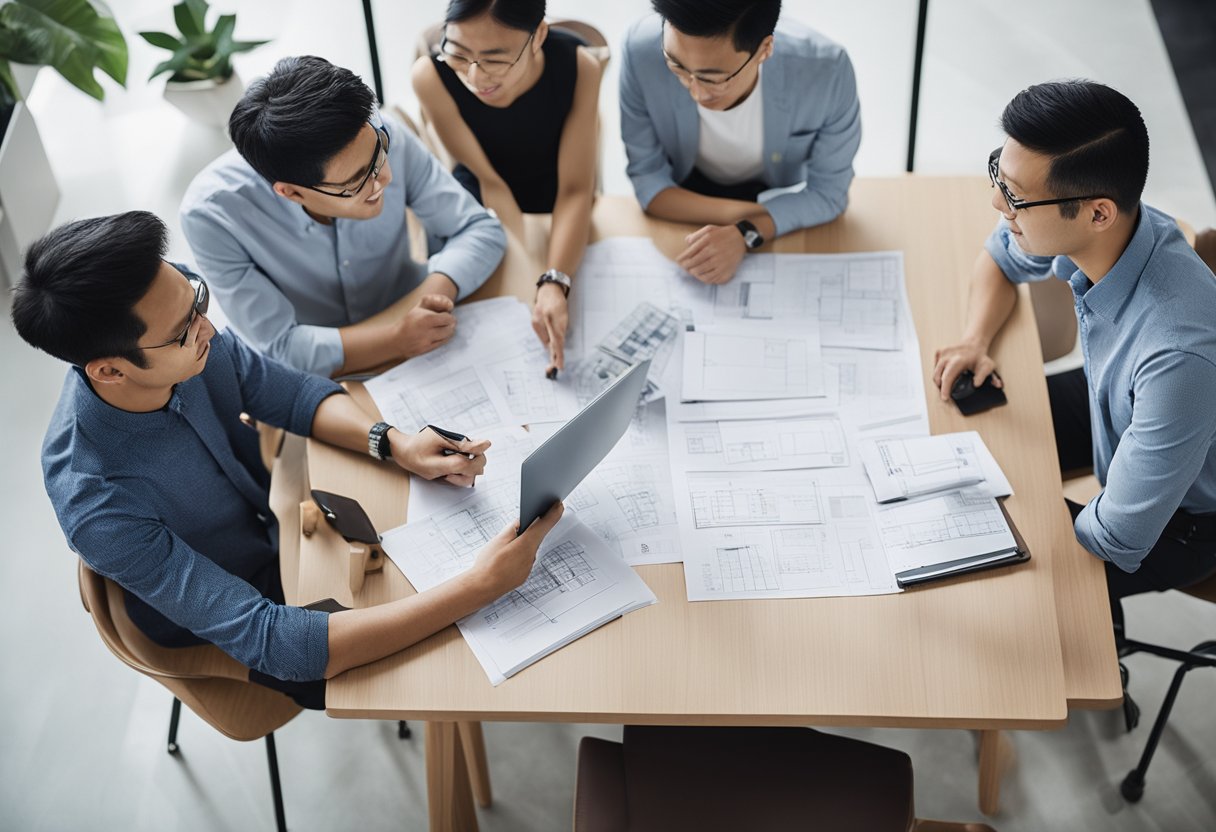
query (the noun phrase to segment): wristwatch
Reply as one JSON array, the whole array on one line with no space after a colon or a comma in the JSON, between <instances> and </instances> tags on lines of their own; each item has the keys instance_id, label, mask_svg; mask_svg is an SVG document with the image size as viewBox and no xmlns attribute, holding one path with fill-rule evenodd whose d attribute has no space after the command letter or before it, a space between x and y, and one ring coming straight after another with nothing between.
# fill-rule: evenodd
<instances>
[{"instance_id":1,"label":"wristwatch","mask_svg":"<svg viewBox=\"0 0 1216 832\"><path fill-rule=\"evenodd\" d=\"M765 243L765 239L759 232L755 225L748 220L744 219L737 222L736 227L742 235L748 250L753 250L760 247Z\"/></svg>"},{"instance_id":2,"label":"wristwatch","mask_svg":"<svg viewBox=\"0 0 1216 832\"><path fill-rule=\"evenodd\" d=\"M556 269L550 269L541 275L536 284L538 288L545 283L554 283L562 287L564 294L567 298L571 289L572 283L572 279L564 273Z\"/></svg>"},{"instance_id":3,"label":"wristwatch","mask_svg":"<svg viewBox=\"0 0 1216 832\"><path fill-rule=\"evenodd\" d=\"M370 456L378 460L383 460L391 458L391 446L387 433L393 426L382 421L374 424L369 431L368 438L368 451Z\"/></svg>"}]
</instances>

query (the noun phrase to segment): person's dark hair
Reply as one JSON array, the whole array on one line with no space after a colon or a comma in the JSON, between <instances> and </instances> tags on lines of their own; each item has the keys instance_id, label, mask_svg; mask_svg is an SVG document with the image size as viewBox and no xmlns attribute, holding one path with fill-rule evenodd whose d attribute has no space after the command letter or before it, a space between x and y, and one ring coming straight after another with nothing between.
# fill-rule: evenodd
<instances>
[{"instance_id":1,"label":"person's dark hair","mask_svg":"<svg viewBox=\"0 0 1216 832\"><path fill-rule=\"evenodd\" d=\"M97 358L122 357L140 367L146 367L145 353L137 348L138 339L146 332L146 324L132 311L155 279L167 249L167 229L161 219L146 211L131 212L76 221L56 228L30 246L25 258L23 277L14 290L11 316L16 329L25 341L55 357L81 367Z\"/></svg>"},{"instance_id":2,"label":"person's dark hair","mask_svg":"<svg viewBox=\"0 0 1216 832\"><path fill-rule=\"evenodd\" d=\"M1070 80L1038 84L1020 92L1005 108L1001 117L1001 126L1007 135L1034 152L1051 157L1046 186L1055 197L1095 194L1111 198L1122 212L1135 212L1147 178L1149 162L1149 138L1141 113L1134 103L1117 90L1092 81ZM1067 219L1075 218L1080 210L1078 201L1059 204L1060 214Z\"/></svg>"},{"instance_id":3,"label":"person's dark hair","mask_svg":"<svg viewBox=\"0 0 1216 832\"><path fill-rule=\"evenodd\" d=\"M319 57L301 56L279 60L269 75L252 83L230 115L229 134L238 151L255 170L271 183L281 181L304 186L311 186L323 181L325 165L355 139L372 115L375 104L374 94L358 76Z\"/></svg>"},{"instance_id":4,"label":"person's dark hair","mask_svg":"<svg viewBox=\"0 0 1216 832\"><path fill-rule=\"evenodd\" d=\"M683 34L695 37L716 37L731 36L736 50L750 53L756 51L764 39L774 33L781 9L781 0L652 0L652 7L666 22Z\"/></svg>"},{"instance_id":5,"label":"person's dark hair","mask_svg":"<svg viewBox=\"0 0 1216 832\"><path fill-rule=\"evenodd\" d=\"M494 20L508 27L527 32L533 32L543 20L546 12L546 0L450 0L444 19L445 24L458 23L477 17L488 12Z\"/></svg>"}]
</instances>

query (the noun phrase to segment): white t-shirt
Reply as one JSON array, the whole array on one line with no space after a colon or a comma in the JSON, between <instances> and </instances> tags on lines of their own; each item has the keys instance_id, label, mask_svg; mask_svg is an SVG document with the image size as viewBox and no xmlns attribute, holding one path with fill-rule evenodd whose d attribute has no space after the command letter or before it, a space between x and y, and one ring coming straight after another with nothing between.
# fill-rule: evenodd
<instances>
[{"instance_id":1,"label":"white t-shirt","mask_svg":"<svg viewBox=\"0 0 1216 832\"><path fill-rule=\"evenodd\" d=\"M697 169L708 178L723 185L728 185L760 179L764 169L763 146L763 67L755 87L746 99L731 109L723 111L708 110L698 105L700 132L698 150L695 164Z\"/></svg>"}]
</instances>

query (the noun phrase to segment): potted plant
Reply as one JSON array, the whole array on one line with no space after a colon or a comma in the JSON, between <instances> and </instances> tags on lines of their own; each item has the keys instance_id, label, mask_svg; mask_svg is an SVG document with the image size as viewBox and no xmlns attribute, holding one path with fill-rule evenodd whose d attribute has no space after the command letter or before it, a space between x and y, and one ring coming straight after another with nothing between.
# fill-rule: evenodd
<instances>
[{"instance_id":1,"label":"potted plant","mask_svg":"<svg viewBox=\"0 0 1216 832\"><path fill-rule=\"evenodd\" d=\"M59 192L37 129L24 101L40 66L51 66L76 87L100 101L105 93L96 76L98 68L125 87L128 58L126 42L108 8L99 0L5 0L0 3L0 276L11 283L20 270L20 253L48 227L58 203Z\"/></svg>"},{"instance_id":2,"label":"potted plant","mask_svg":"<svg viewBox=\"0 0 1216 832\"><path fill-rule=\"evenodd\" d=\"M205 20L210 5L204 0L183 0L174 6L174 18L180 33L180 37L161 32L139 32L149 44L172 52L171 57L156 66L148 80L170 72L164 94L166 99L184 113L200 123L218 127L226 127L229 116L243 93L243 86L232 65L232 56L256 48L268 41L238 41L234 39L235 14L220 15L211 31L206 31Z\"/></svg>"}]
</instances>

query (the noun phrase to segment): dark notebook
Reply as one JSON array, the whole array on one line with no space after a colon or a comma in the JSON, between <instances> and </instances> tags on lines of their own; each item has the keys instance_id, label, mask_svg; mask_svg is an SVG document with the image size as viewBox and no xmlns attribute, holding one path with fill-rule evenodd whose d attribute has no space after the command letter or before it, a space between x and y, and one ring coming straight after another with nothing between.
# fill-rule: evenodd
<instances>
[{"instance_id":1,"label":"dark notebook","mask_svg":"<svg viewBox=\"0 0 1216 832\"><path fill-rule=\"evenodd\" d=\"M1003 499L998 499L998 504L1015 542L1014 547L924 566L898 573L895 576L899 587L906 588L974 572L1026 562L1030 559L1030 553L1019 531L1006 510Z\"/></svg>"}]
</instances>

